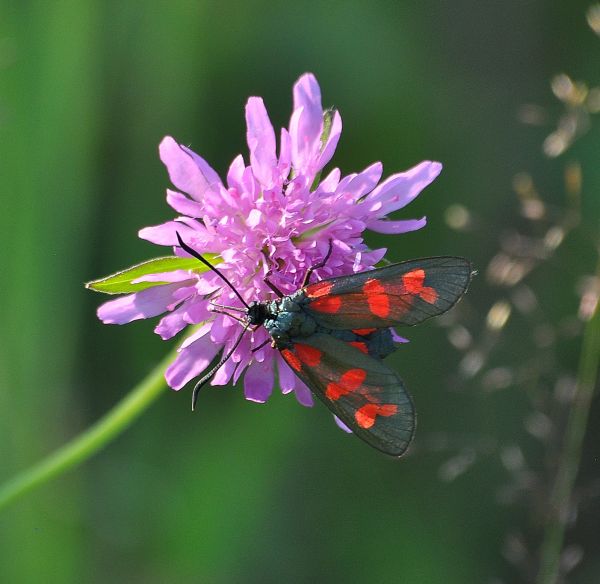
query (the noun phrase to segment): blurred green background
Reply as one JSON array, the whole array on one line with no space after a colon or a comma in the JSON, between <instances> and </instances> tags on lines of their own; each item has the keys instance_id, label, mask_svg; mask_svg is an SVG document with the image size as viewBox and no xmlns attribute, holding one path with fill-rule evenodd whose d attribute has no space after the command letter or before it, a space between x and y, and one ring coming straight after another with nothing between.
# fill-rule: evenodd
<instances>
[{"instance_id":1,"label":"blurred green background","mask_svg":"<svg viewBox=\"0 0 600 584\"><path fill-rule=\"evenodd\" d=\"M159 141L167 133L196 150L223 175L236 153L246 153L243 108L248 95L263 95L275 126L288 125L292 84L304 71L314 71L321 85L324 104L337 106L345 127L334 162L347 174L382 159L386 176L429 158L444 162L444 173L402 216L429 216L428 228L399 238L371 238L372 245L390 245L391 260L439 254L467 255L482 271L497 250L501 233L514 222L516 201L510 185L516 172L529 171L557 205L561 202L564 159L547 160L540 145L551 128L530 128L517 121L519 107L528 101L559 107L548 89L551 76L562 71L597 84L600 41L585 24L586 1L507 1L335 2L70 1L0 2L0 142L2 274L0 377L0 480L44 457L108 411L172 347L151 333L155 322L139 322L123 327L101 326L94 313L103 298L84 289L82 283L163 252L136 237L137 229L172 217L163 195L170 182L156 152ZM503 444L519 442L533 466L542 466L545 452L522 428L530 406L516 385L491 394L480 390L476 379L465 388L456 373L462 353L448 343L444 329L431 324L407 333L412 342L388 360L405 378L418 406L419 424L413 455L393 461L337 430L325 408L302 409L293 398L277 394L264 406L244 401L239 387L204 390L195 416L189 410L190 391L167 392L136 424L90 461L15 503L0 515L0 582L110 582L178 583L353 582L462 583L517 581L506 553L506 537L525 524L522 504L500 505L497 493L511 478L497 456ZM550 307L557 316L576 312L575 276L593 271L594 251L567 248L538 282L573 281ZM599 128L594 128L565 156L578 159L584 168L584 216L600 216ZM589 510L575 532L586 556L573 581L598 582L598 511ZM461 314L480 326L497 295L481 275L474 283ZM465 233L449 230L444 221L444 211L452 204L465 205L486 228ZM445 464L471 444L477 461L454 481L443 480ZM504 363L520 360L520 328L503 331ZM598 482L596 447L586 448L584 476ZM579 338L562 357L565 369L576 369Z\"/></svg>"}]
</instances>

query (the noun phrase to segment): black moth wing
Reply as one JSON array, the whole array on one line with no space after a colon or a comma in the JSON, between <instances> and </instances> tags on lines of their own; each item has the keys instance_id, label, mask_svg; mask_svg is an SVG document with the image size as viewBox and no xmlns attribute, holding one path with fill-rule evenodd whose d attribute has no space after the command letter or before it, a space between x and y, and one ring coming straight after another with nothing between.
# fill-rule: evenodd
<instances>
[{"instance_id":1,"label":"black moth wing","mask_svg":"<svg viewBox=\"0 0 600 584\"><path fill-rule=\"evenodd\" d=\"M413 437L416 423L416 415L412 400L399 376L379 360L371 357L345 342L323 333L316 333L310 336L293 341L289 347L282 348L281 355L296 374L327 407L359 437L373 447L391 456L400 456L406 451Z\"/></svg>"},{"instance_id":2,"label":"black moth wing","mask_svg":"<svg viewBox=\"0 0 600 584\"><path fill-rule=\"evenodd\" d=\"M393 326L411 326L448 311L461 298L468 288L473 272L471 263L462 257L442 256L411 260L351 275L331 278L306 286L303 290L308 300L303 309L320 325L328 329L381 328Z\"/></svg>"}]
</instances>

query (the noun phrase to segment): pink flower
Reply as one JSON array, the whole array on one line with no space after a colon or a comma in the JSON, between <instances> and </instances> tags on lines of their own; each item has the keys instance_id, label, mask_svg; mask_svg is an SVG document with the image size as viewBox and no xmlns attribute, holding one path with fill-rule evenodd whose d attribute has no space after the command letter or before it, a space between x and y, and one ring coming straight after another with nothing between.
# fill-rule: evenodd
<instances>
[{"instance_id":1,"label":"pink flower","mask_svg":"<svg viewBox=\"0 0 600 584\"><path fill-rule=\"evenodd\" d=\"M246 106L247 139L250 155L249 167L240 154L233 160L224 183L204 159L169 136L164 138L158 150L176 190L167 190L167 202L180 216L161 225L142 229L138 236L158 245L173 246L178 257L188 256L177 243L176 231L185 243L201 254L212 253L221 257L218 266L247 302L275 297L263 278L271 270L271 281L286 294L299 289L306 270L323 259L332 240L332 254L326 265L314 274L312 280L368 270L383 258L386 249L370 250L363 241L364 229L396 235L424 227L426 219L388 220L386 216L410 203L441 171L441 163L426 161L379 184L383 167L378 161L359 173L342 177L337 167L319 182L320 172L333 155L341 133L342 122L338 112L324 116L319 85L312 74L304 74L294 86L294 107L288 130L281 129L278 152L276 136L261 97L250 97ZM164 314L155 330L164 340L172 337L190 325L200 325L181 344L178 357L166 371L166 381L176 390L203 372L218 354L230 351L242 331L241 324L229 316L214 311L214 305L242 306L234 294L214 272L179 270L143 276L139 281L155 283L150 288L104 303L97 312L103 323L120 324ZM243 376L246 399L264 403L273 391L275 370L283 393L294 392L300 404L312 405L312 394L268 343L256 352L251 350L268 340L263 327L252 333L248 332L229 360L223 364L212 379L212 385L224 385Z\"/></svg>"}]
</instances>

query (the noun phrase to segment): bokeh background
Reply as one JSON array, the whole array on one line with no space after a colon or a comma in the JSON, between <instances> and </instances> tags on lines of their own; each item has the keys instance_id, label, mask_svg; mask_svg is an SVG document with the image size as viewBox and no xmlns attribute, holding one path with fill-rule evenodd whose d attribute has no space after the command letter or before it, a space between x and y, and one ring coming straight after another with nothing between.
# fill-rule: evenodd
<instances>
[{"instance_id":1,"label":"bokeh background","mask_svg":"<svg viewBox=\"0 0 600 584\"><path fill-rule=\"evenodd\" d=\"M263 95L275 126L288 124L292 83L306 70L317 74L325 103L339 108L345 125L334 163L348 174L381 159L387 175L428 159L443 161L444 173L400 216L430 218L426 229L397 238L371 237L372 245L390 245L391 260L446 253L470 257L481 272L451 322L426 325L406 333L412 341L389 359L413 392L420 417L412 454L396 462L339 431L323 407L304 409L290 396L275 395L265 406L244 401L239 387L203 390L197 414L189 412L189 390L167 392L127 431L94 458L15 503L0 514L0 582L142 582L146 583L329 582L491 583L531 581L543 530L544 510L569 399L546 406L560 381L567 386L577 368L582 326L577 320L581 277L593 273L600 202L599 130L595 125L560 157L546 157L541 145L566 107L550 91L551 76L564 71L593 85L599 82L600 40L586 23L587 2L569 0L308 2L100 1L14 2L0 2L0 143L2 270L0 376L0 479L5 479L45 456L100 418L173 347L152 334L152 321L111 328L100 324L94 310L104 298L83 288L84 282L163 253L135 236L138 229L172 217L163 197L169 180L157 154L157 144L166 133L191 146L223 174L236 153L246 152L243 108L248 95ZM534 291L546 328L539 331L517 309L494 334L485 315L499 301L511 304L512 292L489 279L487 265L515 230L534 241L565 209L564 169L575 162L583 169L582 212L587 230L577 228L547 261L537 261L524 291ZM600 579L598 488L598 405L592 409L579 483L588 497L567 534L571 582L592 583ZM532 176L552 218L525 217L513 184L523 171ZM524 361L540 359L538 380L520 376ZM522 109L529 102L548 107Z\"/></svg>"}]
</instances>

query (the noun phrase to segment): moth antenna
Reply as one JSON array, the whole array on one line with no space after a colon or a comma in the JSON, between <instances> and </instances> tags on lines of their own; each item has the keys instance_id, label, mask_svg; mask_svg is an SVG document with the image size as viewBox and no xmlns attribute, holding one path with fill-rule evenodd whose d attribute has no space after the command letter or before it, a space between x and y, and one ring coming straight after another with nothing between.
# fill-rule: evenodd
<instances>
[{"instance_id":1,"label":"moth antenna","mask_svg":"<svg viewBox=\"0 0 600 584\"><path fill-rule=\"evenodd\" d=\"M200 389L207 383L222 365L230 358L241 342L243 337L250 325L247 324L234 345L230 351L206 374L198 381L193 390L192 397L192 410L194 412Z\"/></svg>"},{"instance_id":2,"label":"moth antenna","mask_svg":"<svg viewBox=\"0 0 600 584\"><path fill-rule=\"evenodd\" d=\"M244 306L249 310L249 306L238 291L231 283L222 273L222 272L215 267L202 256L185 243L178 232L176 232L177 239L181 247L189 254L196 258L213 271L226 283L235 294Z\"/></svg>"}]
</instances>

